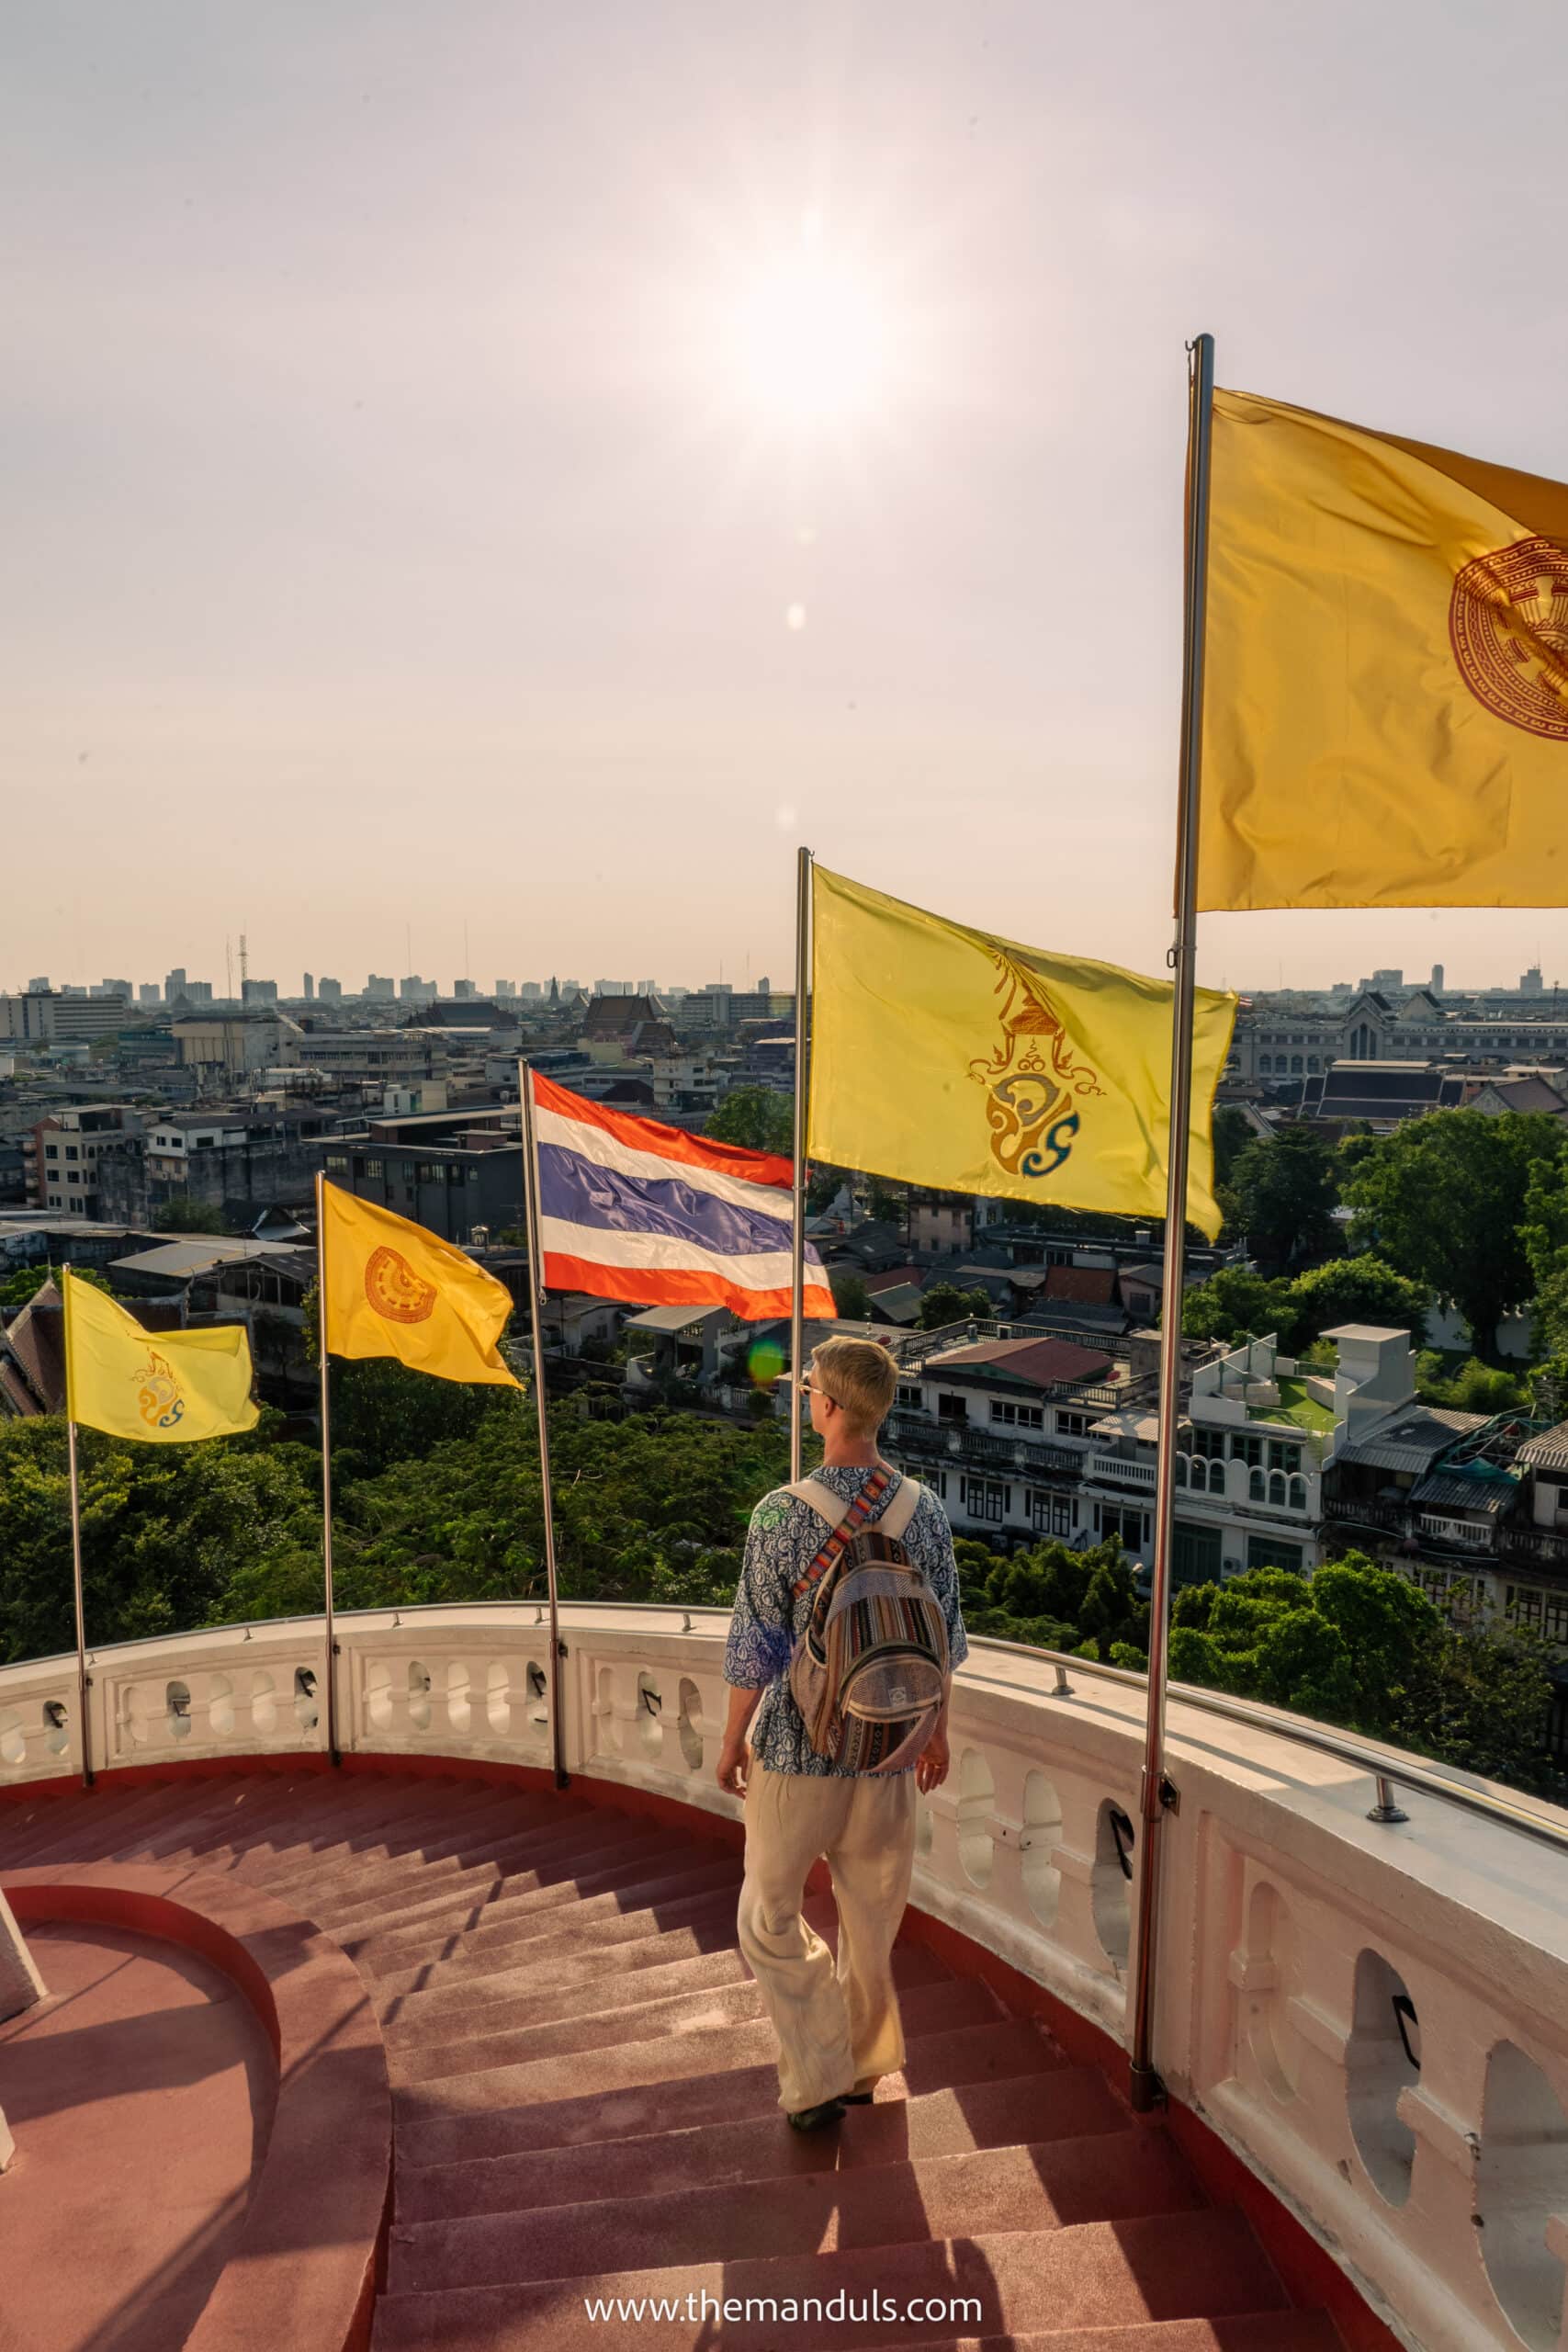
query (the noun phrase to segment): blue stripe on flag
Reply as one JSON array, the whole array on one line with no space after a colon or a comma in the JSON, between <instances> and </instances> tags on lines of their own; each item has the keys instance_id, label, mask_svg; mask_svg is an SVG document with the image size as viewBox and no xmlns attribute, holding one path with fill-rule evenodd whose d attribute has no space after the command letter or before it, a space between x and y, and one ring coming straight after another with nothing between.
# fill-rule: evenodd
<instances>
[{"instance_id":1,"label":"blue stripe on flag","mask_svg":"<svg viewBox=\"0 0 1568 2352\"><path fill-rule=\"evenodd\" d=\"M792 1227L790 1214L772 1216L741 1208L679 1179L634 1179L596 1164L562 1147L541 1143L539 1152L541 1215L575 1226L662 1235L731 1257L790 1250Z\"/></svg>"}]
</instances>

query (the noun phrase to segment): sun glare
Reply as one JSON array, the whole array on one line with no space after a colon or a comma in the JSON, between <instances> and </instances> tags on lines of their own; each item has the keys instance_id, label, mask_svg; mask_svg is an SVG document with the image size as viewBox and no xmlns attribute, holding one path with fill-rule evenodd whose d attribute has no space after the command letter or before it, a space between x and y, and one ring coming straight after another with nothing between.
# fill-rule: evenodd
<instances>
[{"instance_id":1,"label":"sun glare","mask_svg":"<svg viewBox=\"0 0 1568 2352\"><path fill-rule=\"evenodd\" d=\"M893 334L886 302L870 273L833 255L808 216L798 248L763 266L739 291L731 312L728 338L738 392L752 406L786 424L830 424L863 416L883 402L890 387Z\"/></svg>"}]
</instances>

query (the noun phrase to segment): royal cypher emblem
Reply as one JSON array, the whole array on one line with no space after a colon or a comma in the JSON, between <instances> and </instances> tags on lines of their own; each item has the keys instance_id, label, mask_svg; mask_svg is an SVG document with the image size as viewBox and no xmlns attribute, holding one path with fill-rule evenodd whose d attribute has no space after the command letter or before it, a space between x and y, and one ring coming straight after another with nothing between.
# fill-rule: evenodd
<instances>
[{"instance_id":1,"label":"royal cypher emblem","mask_svg":"<svg viewBox=\"0 0 1568 2352\"><path fill-rule=\"evenodd\" d=\"M1534 536L1472 560L1456 576L1450 604L1450 638L1460 671L1471 691L1493 713L1517 727L1551 740L1568 742L1568 547Z\"/></svg>"},{"instance_id":2,"label":"royal cypher emblem","mask_svg":"<svg viewBox=\"0 0 1568 2352\"><path fill-rule=\"evenodd\" d=\"M437 1296L435 1286L420 1278L400 1252L382 1245L372 1251L365 1270L365 1292L373 1309L387 1320L403 1324L417 1324L430 1318Z\"/></svg>"},{"instance_id":3,"label":"royal cypher emblem","mask_svg":"<svg viewBox=\"0 0 1568 2352\"><path fill-rule=\"evenodd\" d=\"M1081 1123L1072 1099L1102 1095L1097 1072L1086 1063L1076 1060L1063 1023L1039 975L998 947L989 951L999 974L995 993L1004 998L1000 1014L1001 1041L992 1054L971 1061L968 1075L989 1091L987 1113L991 1158L1004 1175L1034 1179L1049 1176L1068 1156Z\"/></svg>"},{"instance_id":4,"label":"royal cypher emblem","mask_svg":"<svg viewBox=\"0 0 1568 2352\"><path fill-rule=\"evenodd\" d=\"M150 1349L147 1363L136 1376L138 1383L137 1410L150 1429L167 1430L175 1427L184 1416L185 1404L168 1360Z\"/></svg>"}]
</instances>

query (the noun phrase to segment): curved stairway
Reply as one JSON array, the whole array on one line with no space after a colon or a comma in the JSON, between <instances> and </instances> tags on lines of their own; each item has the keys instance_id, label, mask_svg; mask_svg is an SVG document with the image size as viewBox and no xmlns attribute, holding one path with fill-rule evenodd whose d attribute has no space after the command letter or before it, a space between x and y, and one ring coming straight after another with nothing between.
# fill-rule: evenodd
<instances>
[{"instance_id":1,"label":"curved stairway","mask_svg":"<svg viewBox=\"0 0 1568 2352\"><path fill-rule=\"evenodd\" d=\"M837 2129L801 2140L777 2111L773 2035L734 1939L739 1854L702 1829L672 1828L567 1794L403 1774L394 1768L344 1776L232 1774L0 1803L0 1865L187 1860L273 1890L315 1919L357 1962L383 2025L396 2102L395 2207L375 2352L613 2352L613 2347L950 2346L1001 2340L1043 2352L1337 2352L1340 2340L1323 2315L1295 2312L1240 2214L1210 2205L1165 2132L1134 2121L1100 2073L1069 2065L1036 2023L1010 2016L980 1981L954 1976L918 1942L897 1948L908 2064ZM915 2300L976 2298L981 2316L911 2316ZM830 1934L831 1903L813 1901L811 1917Z\"/></svg>"}]
</instances>

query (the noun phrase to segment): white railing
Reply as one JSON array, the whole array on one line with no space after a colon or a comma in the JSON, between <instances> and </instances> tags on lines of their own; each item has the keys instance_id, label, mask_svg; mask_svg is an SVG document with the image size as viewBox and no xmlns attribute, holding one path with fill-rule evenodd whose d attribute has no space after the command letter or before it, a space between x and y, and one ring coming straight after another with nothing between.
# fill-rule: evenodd
<instances>
[{"instance_id":1,"label":"white railing","mask_svg":"<svg viewBox=\"0 0 1568 2352\"><path fill-rule=\"evenodd\" d=\"M1450 1776L1382 1750L1352 1755L1332 1733L1292 1735L1288 1718L1179 1690L1172 1698L1168 1767L1180 1805L1168 1819L1155 2056L1164 2079L1303 2218L1406 2341L1429 2352L1568 2352L1562 2301L1568 2249L1568 1814L1453 1777L1477 1812L1443 1800ZM1124 2043L1132 1881L1122 1867L1136 1831L1145 1695L1140 1679L979 1640L954 1684L950 1780L921 1806L913 1902L998 1954ZM548 1766L547 1628L534 1604L367 1612L339 1618L339 1714L344 1747L394 1755L437 1754ZM562 1611L563 1737L571 1773L657 1792L714 1814L737 1812L712 1778L723 1715L725 1611L568 1604ZM305 1619L121 1645L93 1656L89 1727L97 1767L321 1748L322 1625ZM75 1772L81 1758L73 1660L0 1670L0 1786ZM1395 1821L1369 1820L1372 1770L1386 1765L1403 1809Z\"/></svg>"},{"instance_id":2,"label":"white railing","mask_svg":"<svg viewBox=\"0 0 1568 2352\"><path fill-rule=\"evenodd\" d=\"M1156 1480L1156 1464L1141 1462L1134 1458L1113 1455L1090 1454L1086 1466L1089 1478L1100 1484L1132 1486L1152 1490Z\"/></svg>"}]
</instances>

